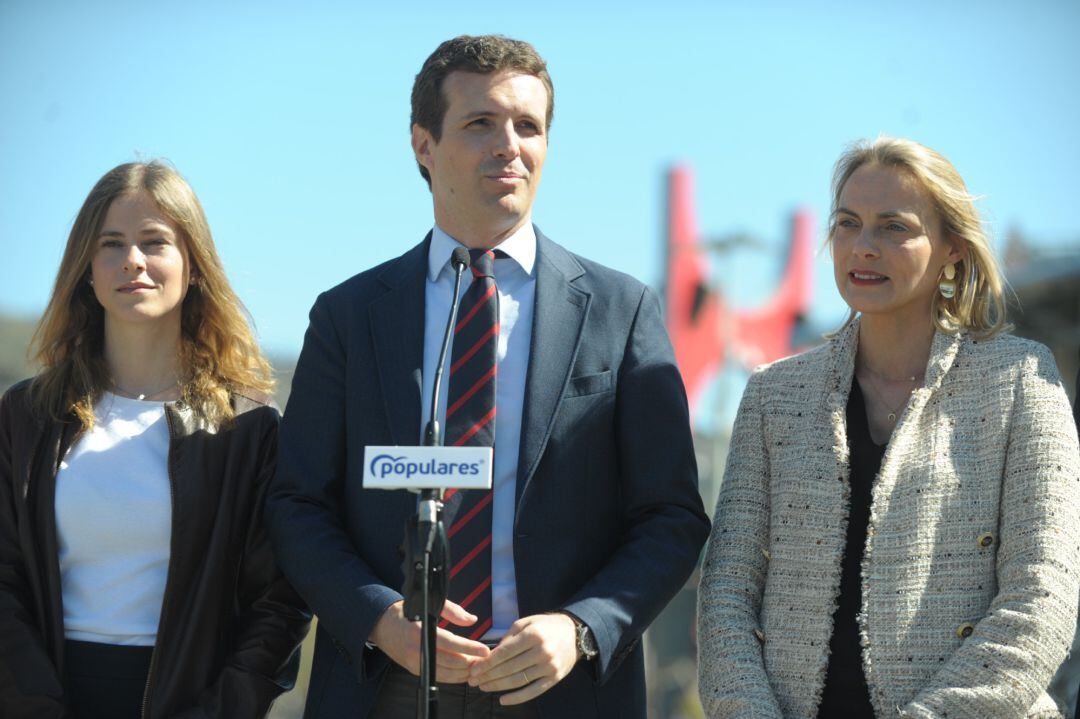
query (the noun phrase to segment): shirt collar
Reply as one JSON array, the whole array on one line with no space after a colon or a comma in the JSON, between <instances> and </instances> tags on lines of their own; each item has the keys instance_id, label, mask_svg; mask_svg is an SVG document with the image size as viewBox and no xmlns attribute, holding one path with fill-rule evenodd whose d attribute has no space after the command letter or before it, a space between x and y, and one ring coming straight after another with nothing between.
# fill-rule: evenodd
<instances>
[{"instance_id":1,"label":"shirt collar","mask_svg":"<svg viewBox=\"0 0 1080 719\"><path fill-rule=\"evenodd\" d=\"M514 233L505 239L496 247L517 263L527 275L532 275L536 254L536 239L534 227L531 222L527 222ZM444 268L448 267L451 254L456 247L463 245L435 224L433 228L428 257L428 277L430 282L435 282Z\"/></svg>"}]
</instances>

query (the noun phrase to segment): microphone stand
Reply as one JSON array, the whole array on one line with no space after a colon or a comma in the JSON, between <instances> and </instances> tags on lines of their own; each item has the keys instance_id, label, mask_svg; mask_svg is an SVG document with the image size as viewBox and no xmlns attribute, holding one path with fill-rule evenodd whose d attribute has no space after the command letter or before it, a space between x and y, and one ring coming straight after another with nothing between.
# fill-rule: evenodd
<instances>
[{"instance_id":1,"label":"microphone stand","mask_svg":"<svg viewBox=\"0 0 1080 719\"><path fill-rule=\"evenodd\" d=\"M421 622L420 651L420 670L417 698L417 719L437 719L439 694L436 682L436 632L440 616L447 597L450 563L448 538L442 519L442 489L422 489L417 514L406 522L403 546L404 598L404 613L407 619ZM458 247L450 259L455 272L453 299L434 379L430 417L425 429L424 446L443 446L442 431L437 418L442 375L451 336L457 321L462 274L469 264L469 254Z\"/></svg>"}]
</instances>

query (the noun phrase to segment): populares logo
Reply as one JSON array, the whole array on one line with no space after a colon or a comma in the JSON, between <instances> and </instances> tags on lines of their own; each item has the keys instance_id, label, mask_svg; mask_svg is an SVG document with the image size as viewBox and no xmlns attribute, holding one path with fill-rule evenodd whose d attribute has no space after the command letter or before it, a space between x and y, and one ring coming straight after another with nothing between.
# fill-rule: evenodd
<instances>
[{"instance_id":1,"label":"populares logo","mask_svg":"<svg viewBox=\"0 0 1080 719\"><path fill-rule=\"evenodd\" d=\"M434 460L430 460L423 462L407 461L405 457L397 457L387 454L381 454L372 459L370 467L371 474L381 479L391 476L407 479L411 478L415 475L428 476L457 474L458 475L480 475L481 462L441 462Z\"/></svg>"}]
</instances>

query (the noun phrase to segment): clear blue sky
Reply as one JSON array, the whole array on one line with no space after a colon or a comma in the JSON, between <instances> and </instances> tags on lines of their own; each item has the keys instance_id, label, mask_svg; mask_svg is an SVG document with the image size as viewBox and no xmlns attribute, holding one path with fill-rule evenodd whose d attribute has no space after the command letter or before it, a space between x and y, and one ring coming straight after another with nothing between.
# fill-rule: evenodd
<instances>
[{"instance_id":1,"label":"clear blue sky","mask_svg":"<svg viewBox=\"0 0 1080 719\"><path fill-rule=\"evenodd\" d=\"M297 2L59 2L55 0L0 0L0 310L33 315L44 307L72 219L92 184L111 166L138 158L167 157L188 178L201 198L231 279L250 310L266 347L291 354L300 347L310 305L320 291L417 243L431 225L430 197L415 168L408 141L409 93L413 76L437 42L460 33L498 32L532 41L547 59L556 89L556 117L534 219L549 236L579 252L657 285L661 275L662 173L675 160L694 167L699 227L710 235L745 230L765 238L771 251L736 257L717 274L741 305L753 305L768 293L782 258L789 211L801 204L826 214L830 167L847 141L884 133L912 137L950 156L976 193L997 237L1015 225L1040 242L1061 245L1079 240L1080 138L1080 2L659 2L429 3ZM826 261L820 258L814 316L825 325L843 317Z\"/></svg>"}]
</instances>

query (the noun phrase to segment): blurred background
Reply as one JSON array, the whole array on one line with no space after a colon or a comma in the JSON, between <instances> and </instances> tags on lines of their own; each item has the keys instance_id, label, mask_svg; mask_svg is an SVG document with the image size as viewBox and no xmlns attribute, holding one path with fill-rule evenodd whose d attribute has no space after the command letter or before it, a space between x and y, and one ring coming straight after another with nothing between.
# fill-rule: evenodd
<instances>
[{"instance_id":1,"label":"blurred background","mask_svg":"<svg viewBox=\"0 0 1080 719\"><path fill-rule=\"evenodd\" d=\"M1080 86L1080 4L1073 0L1016 2L696 2L692 1L448 6L416 2L393 6L354 2L172 2L0 0L0 390L34 371L25 354L35 320L45 306L71 222L91 186L108 168L135 159L167 158L190 180L204 205L227 271L279 373L282 406L311 305L319 292L418 243L432 224L430 199L409 148L409 94L414 74L438 42L458 34L501 33L531 41L547 59L556 89L555 120L534 219L544 232L570 249L650 283L666 297L669 324L691 395L705 503L711 510L721 477L727 437L744 381L752 365L812 344L846 317L823 245L831 165L848 142L884 134L911 137L951 158L974 192L1006 268L1016 331L1052 346L1072 397L1080 333ZM651 629L647 641L652 717L700 717L694 678L693 579ZM304 682L274 706L277 719L300 716Z\"/></svg>"}]
</instances>

